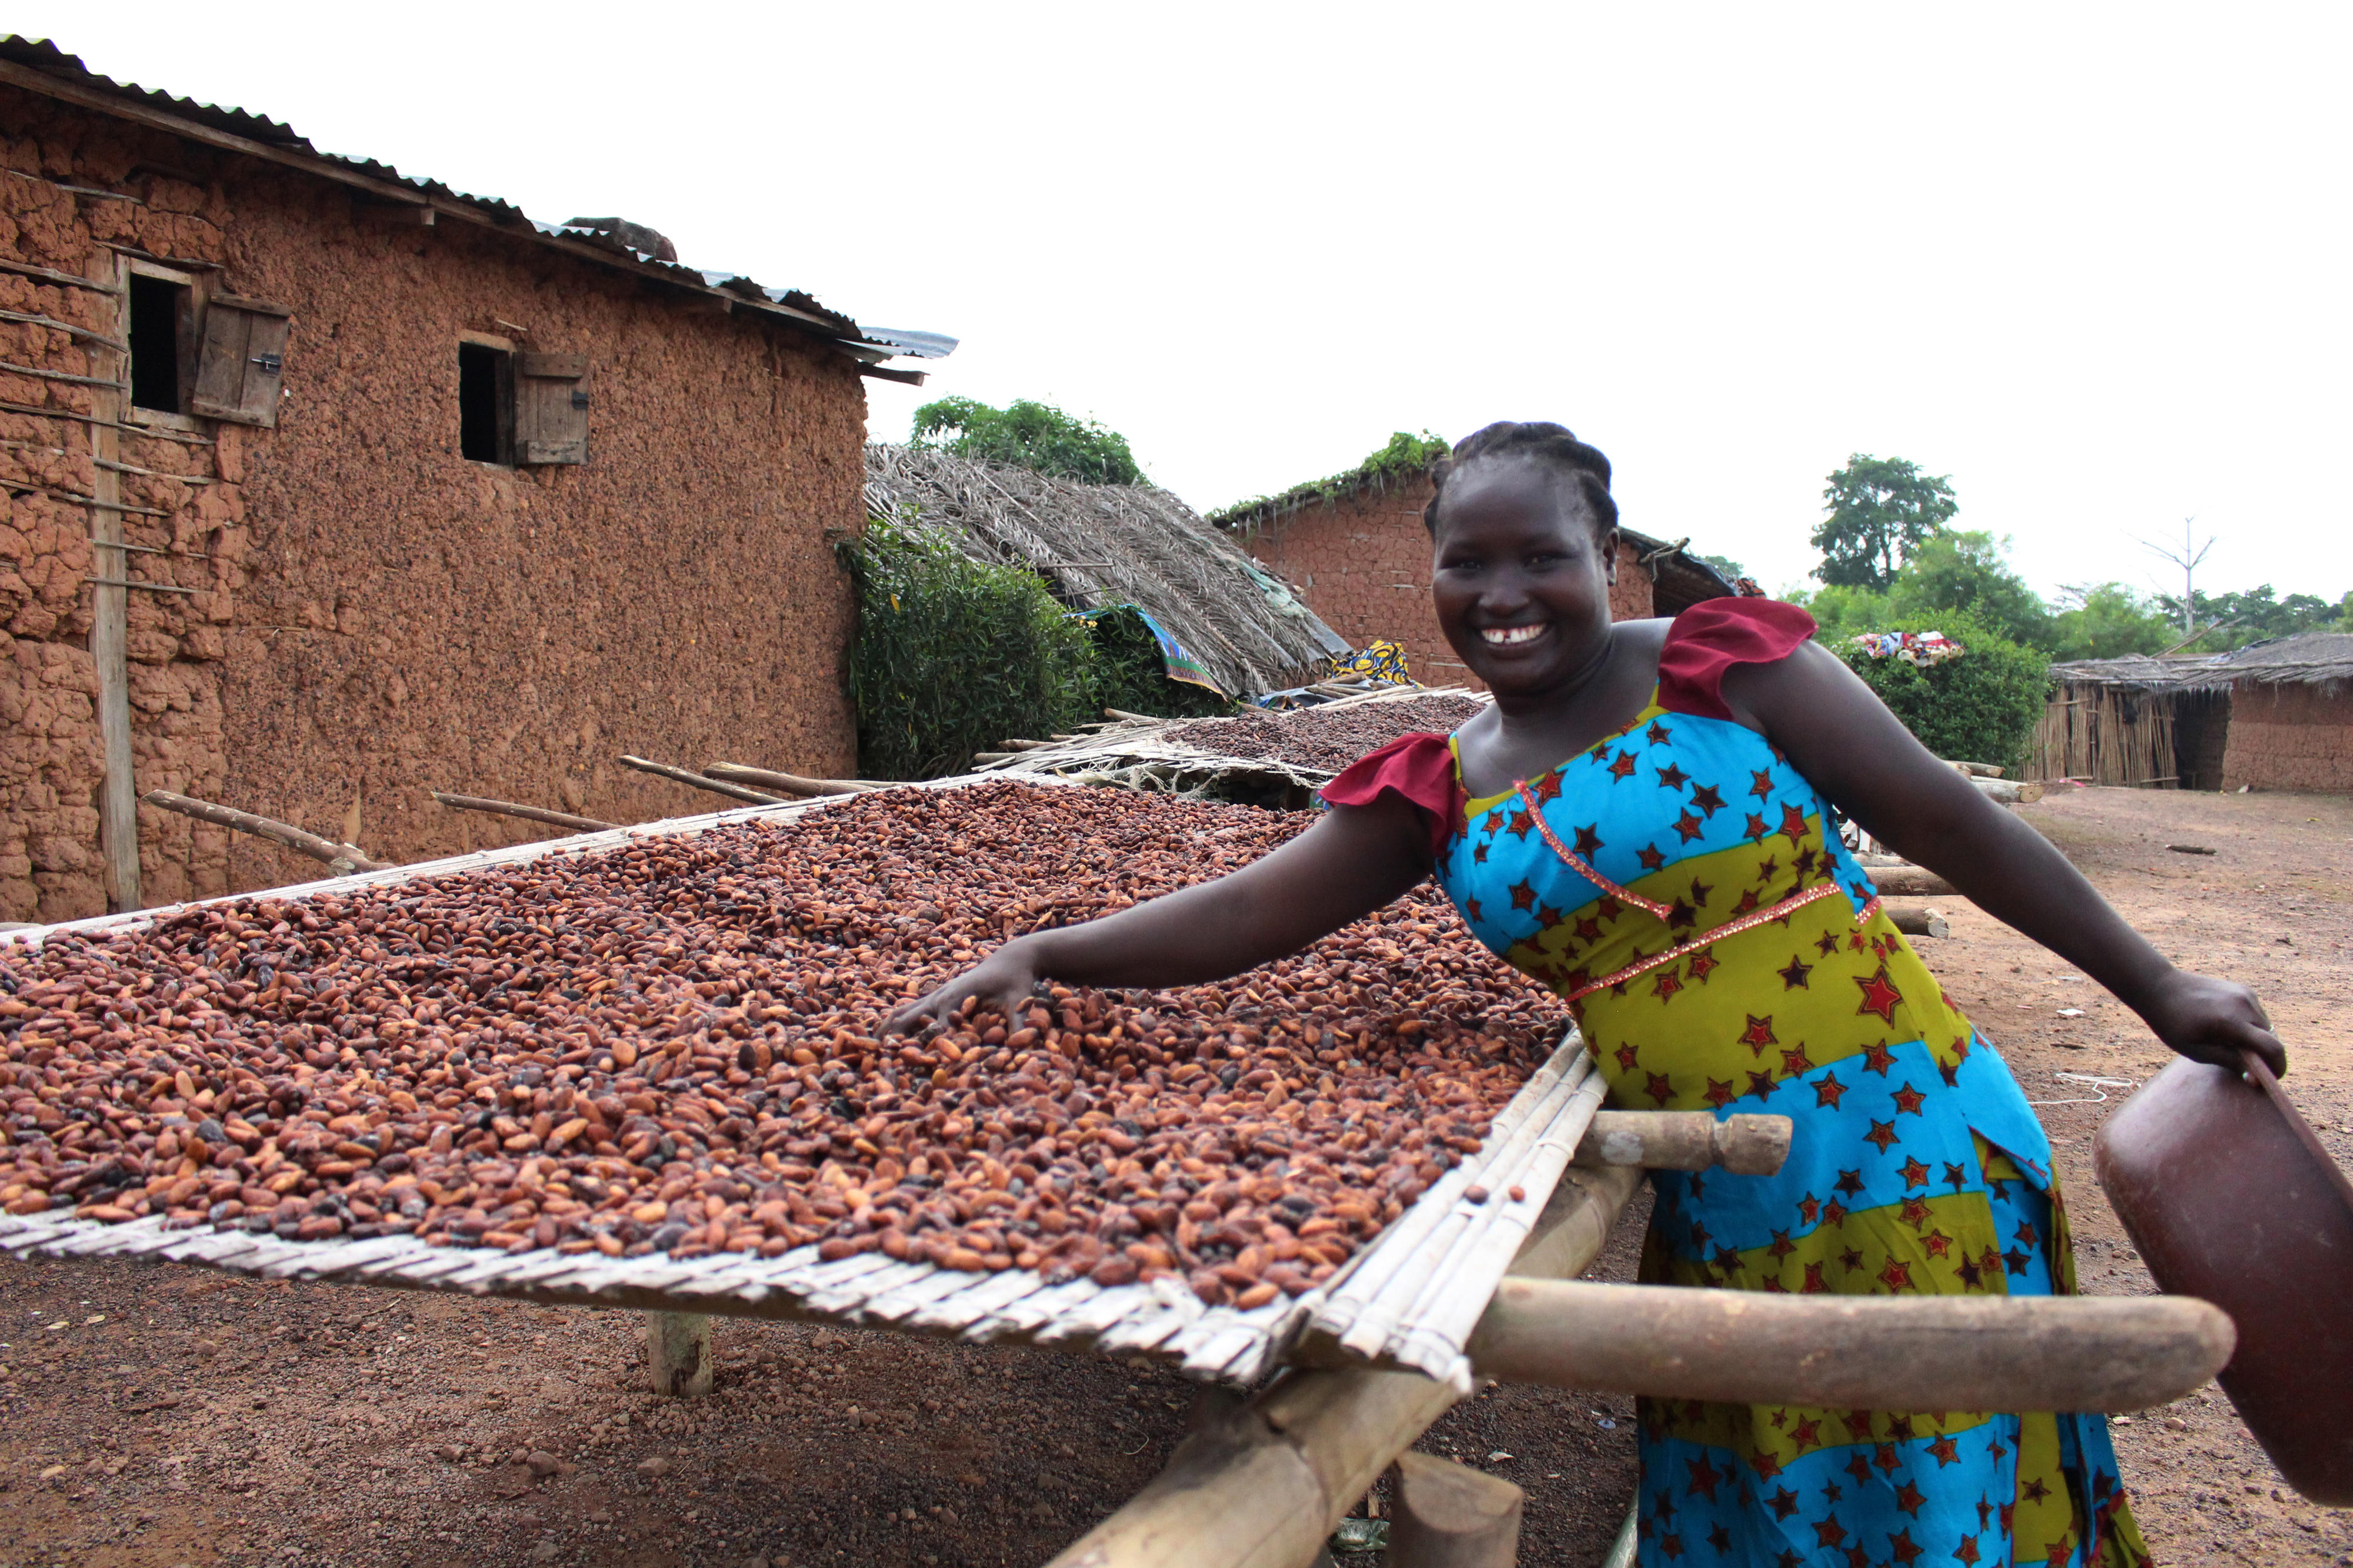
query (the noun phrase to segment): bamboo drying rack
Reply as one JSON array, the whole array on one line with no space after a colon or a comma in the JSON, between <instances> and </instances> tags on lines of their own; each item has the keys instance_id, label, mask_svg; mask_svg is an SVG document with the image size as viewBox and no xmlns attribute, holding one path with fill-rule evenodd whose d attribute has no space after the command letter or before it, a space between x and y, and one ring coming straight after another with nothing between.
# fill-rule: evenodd
<instances>
[{"instance_id":1,"label":"bamboo drying rack","mask_svg":"<svg viewBox=\"0 0 2353 1568\"><path fill-rule=\"evenodd\" d=\"M522 1298L542 1302L819 1321L997 1342L1021 1342L1170 1362L1195 1378L1250 1384L1284 1363L1302 1336L1313 1335L1324 1358L1417 1371L1468 1393L1466 1341L1600 1106L1604 1087L1574 1028L1495 1119L1479 1150L1460 1162L1328 1281L1303 1295L1245 1310L1206 1306L1181 1280L1105 1288L1082 1279L1052 1285L1033 1270L973 1274L870 1253L823 1263L811 1245L767 1260L733 1253L678 1261L662 1253L625 1259L539 1249L516 1254L426 1245L408 1236L296 1242L264 1233L165 1228L161 1215L110 1225L61 1214L0 1217L0 1250L24 1258L136 1258L257 1275ZM844 797L823 797L777 805L754 805L298 884L269 895L288 901L610 848L649 837L684 837L738 823L789 821ZM177 905L0 934L0 952L69 933L92 936L139 929L191 905ZM911 788L963 788L994 776L968 774ZM1022 782L1070 788L1073 782L1048 773Z\"/></svg>"}]
</instances>

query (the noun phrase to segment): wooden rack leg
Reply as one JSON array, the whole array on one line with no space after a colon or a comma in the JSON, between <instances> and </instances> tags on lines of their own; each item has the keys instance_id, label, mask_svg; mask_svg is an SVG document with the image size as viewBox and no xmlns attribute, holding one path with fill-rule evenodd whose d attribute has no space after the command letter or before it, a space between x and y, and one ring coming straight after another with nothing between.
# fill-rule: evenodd
<instances>
[{"instance_id":1,"label":"wooden rack leg","mask_svg":"<svg viewBox=\"0 0 2353 1568\"><path fill-rule=\"evenodd\" d=\"M655 1393L674 1396L701 1396L711 1392L713 1381L710 1346L711 1323L708 1315L656 1311L647 1313L647 1346L651 1387Z\"/></svg>"},{"instance_id":2,"label":"wooden rack leg","mask_svg":"<svg viewBox=\"0 0 2353 1568\"><path fill-rule=\"evenodd\" d=\"M1381 1473L1456 1401L1451 1387L1418 1373L1352 1368L1303 1372L1283 1377L1247 1405L1180 1443L1167 1468L1126 1505L1055 1557L1052 1568L1306 1568L1331 1531ZM1518 1275L1581 1273L1591 1262L1643 1173L1631 1167L1568 1171L1512 1268Z\"/></svg>"},{"instance_id":3,"label":"wooden rack leg","mask_svg":"<svg viewBox=\"0 0 2353 1568\"><path fill-rule=\"evenodd\" d=\"M1517 1485L1451 1460L1411 1451L1399 1455L1398 1498L1385 1568L1515 1568L1525 1495Z\"/></svg>"}]
</instances>

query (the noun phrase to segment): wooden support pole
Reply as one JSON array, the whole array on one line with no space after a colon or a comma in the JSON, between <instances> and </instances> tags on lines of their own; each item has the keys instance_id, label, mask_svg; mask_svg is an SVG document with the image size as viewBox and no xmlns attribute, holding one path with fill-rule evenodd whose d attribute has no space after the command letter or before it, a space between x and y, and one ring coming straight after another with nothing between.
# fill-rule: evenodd
<instances>
[{"instance_id":1,"label":"wooden support pole","mask_svg":"<svg viewBox=\"0 0 2353 1568\"><path fill-rule=\"evenodd\" d=\"M1949 937L1951 928L1942 913L1929 906L1914 904L1889 904L1883 906L1884 912L1898 931L1905 934L1942 939Z\"/></svg>"},{"instance_id":2,"label":"wooden support pole","mask_svg":"<svg viewBox=\"0 0 2353 1568\"><path fill-rule=\"evenodd\" d=\"M624 766L750 804L785 804L785 798L702 775L688 770L623 753L617 759Z\"/></svg>"},{"instance_id":3,"label":"wooden support pole","mask_svg":"<svg viewBox=\"0 0 2353 1568\"><path fill-rule=\"evenodd\" d=\"M711 1321L709 1315L655 1311L647 1312L647 1348L650 1386L655 1394L677 1397L697 1397L710 1394L712 1384L712 1365L710 1349Z\"/></svg>"},{"instance_id":4,"label":"wooden support pole","mask_svg":"<svg viewBox=\"0 0 2353 1568\"><path fill-rule=\"evenodd\" d=\"M1957 895L1957 889L1941 876L1918 866L1905 864L1891 866L1872 866L1865 868L1877 893L1883 897L1931 897Z\"/></svg>"},{"instance_id":5,"label":"wooden support pole","mask_svg":"<svg viewBox=\"0 0 2353 1568\"><path fill-rule=\"evenodd\" d=\"M1162 723L1170 721L1158 717L1131 712L1107 707L1103 710L1108 719L1126 722Z\"/></svg>"},{"instance_id":6,"label":"wooden support pole","mask_svg":"<svg viewBox=\"0 0 2353 1568\"><path fill-rule=\"evenodd\" d=\"M394 863L374 860L355 846L327 839L288 824L159 789L141 797L146 804L258 837L325 863L337 875L391 868Z\"/></svg>"},{"instance_id":7,"label":"wooden support pole","mask_svg":"<svg viewBox=\"0 0 2353 1568\"><path fill-rule=\"evenodd\" d=\"M2236 1342L2230 1318L2211 1304L2187 1297L1813 1296L1507 1278L1472 1335L1468 1350L1480 1375L1565 1388L1736 1404L1795 1405L1877 1410L2133 1411L2183 1397L2221 1370Z\"/></svg>"},{"instance_id":8,"label":"wooden support pole","mask_svg":"<svg viewBox=\"0 0 2353 1568\"><path fill-rule=\"evenodd\" d=\"M1622 1166L1693 1171L1720 1167L1736 1174L1772 1174L1779 1170L1793 1140L1793 1124L1789 1117L1741 1113L1719 1121L1711 1112L1628 1111L1598 1111L1577 1148L1572 1163L1581 1167Z\"/></svg>"},{"instance_id":9,"label":"wooden support pole","mask_svg":"<svg viewBox=\"0 0 2353 1568\"><path fill-rule=\"evenodd\" d=\"M576 832L608 831L622 826L542 808L484 798L431 791L429 795L437 802L451 808L517 817L567 828Z\"/></svg>"},{"instance_id":10,"label":"wooden support pole","mask_svg":"<svg viewBox=\"0 0 2353 1568\"><path fill-rule=\"evenodd\" d=\"M1418 1373L1354 1367L1289 1373L1248 1405L1217 1420L1181 1442L1166 1468L1127 1504L1055 1557L1052 1568L1306 1568L1337 1523L1385 1469L1456 1401L1450 1386ZM1578 1273L1590 1264L1641 1178L1639 1170L1567 1171L1514 1261L1514 1268Z\"/></svg>"},{"instance_id":11,"label":"wooden support pole","mask_svg":"<svg viewBox=\"0 0 2353 1568\"><path fill-rule=\"evenodd\" d=\"M106 466L120 460L120 437L112 423L90 426L90 450L95 461L90 510L93 574L90 648L95 668L102 763L99 834L108 910L118 912L143 908L138 836L137 803L127 657L128 580L119 469ZM87 353L91 369L100 371L90 399L94 416L111 422L121 417L122 396L115 384L127 374L124 353L100 347ZM121 293L124 268L112 252L100 252L91 265L96 289ZM116 338L127 341L129 313L118 299Z\"/></svg>"},{"instance_id":12,"label":"wooden support pole","mask_svg":"<svg viewBox=\"0 0 2353 1568\"><path fill-rule=\"evenodd\" d=\"M2045 793L2045 785L2040 782L2017 782L1984 777L1972 777L1971 782L1981 795L1997 804L2007 805L2029 804L2040 800Z\"/></svg>"},{"instance_id":13,"label":"wooden support pole","mask_svg":"<svg viewBox=\"0 0 2353 1568\"><path fill-rule=\"evenodd\" d=\"M1510 1481L1435 1456L1409 1451L1398 1456L1397 1500L1384 1568L1514 1568L1525 1500L1523 1489Z\"/></svg>"},{"instance_id":14,"label":"wooden support pole","mask_svg":"<svg viewBox=\"0 0 2353 1568\"><path fill-rule=\"evenodd\" d=\"M787 795L807 797L839 796L895 786L884 781L817 779L723 762L705 765L704 776L741 785L774 790Z\"/></svg>"}]
</instances>

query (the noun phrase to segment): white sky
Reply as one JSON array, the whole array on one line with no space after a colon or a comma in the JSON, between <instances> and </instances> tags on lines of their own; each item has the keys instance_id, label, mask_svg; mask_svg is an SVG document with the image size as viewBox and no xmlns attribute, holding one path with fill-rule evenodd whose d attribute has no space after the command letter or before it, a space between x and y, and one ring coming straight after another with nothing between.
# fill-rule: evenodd
<instances>
[{"instance_id":1,"label":"white sky","mask_svg":"<svg viewBox=\"0 0 2353 1568\"><path fill-rule=\"evenodd\" d=\"M2353 95L2343 89L2353 13L2341 6L1509 5L775 5L764 7L246 5L237 9L17 0L11 26L54 40L106 75L286 120L323 149L373 156L551 219L618 212L671 235L686 261L804 289L866 322L946 331L965 342L922 391L870 382L872 434L899 440L917 403L941 394L1042 398L1124 431L1153 477L1203 510L1351 466L1399 427L1458 437L1494 417L1561 419L1611 455L1629 525L1743 560L1772 588L1802 580L1824 476L1854 451L1908 457L1956 483L1962 525L2009 534L2031 582L2174 578L2132 539L2196 525L2220 537L2201 587L2353 590L2353 509L2339 483L2353 413L2348 241Z\"/></svg>"}]
</instances>

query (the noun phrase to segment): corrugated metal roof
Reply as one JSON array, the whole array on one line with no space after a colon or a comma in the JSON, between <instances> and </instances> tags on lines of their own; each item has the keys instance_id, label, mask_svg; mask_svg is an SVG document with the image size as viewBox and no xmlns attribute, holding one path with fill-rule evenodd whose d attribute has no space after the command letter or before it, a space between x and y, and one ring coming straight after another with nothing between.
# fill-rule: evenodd
<instances>
[{"instance_id":1,"label":"corrugated metal roof","mask_svg":"<svg viewBox=\"0 0 2353 1568\"><path fill-rule=\"evenodd\" d=\"M206 103L103 77L48 41L0 34L0 59L107 96L132 101L200 127L241 138L415 192L420 196L472 209L519 236L592 247L625 269L656 274L684 285L726 293L804 318L806 325L828 327L848 342L884 353L862 355L869 360L903 354L924 358L943 358L956 346L957 339L931 332L865 330L846 314L828 309L801 290L767 287L739 274L694 268L634 249L603 230L533 220L510 202L462 192L431 178L406 174L375 159L322 152L287 124L241 110Z\"/></svg>"}]
</instances>

